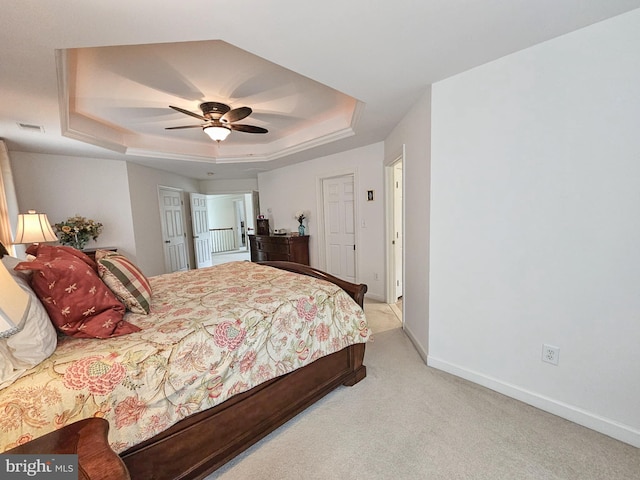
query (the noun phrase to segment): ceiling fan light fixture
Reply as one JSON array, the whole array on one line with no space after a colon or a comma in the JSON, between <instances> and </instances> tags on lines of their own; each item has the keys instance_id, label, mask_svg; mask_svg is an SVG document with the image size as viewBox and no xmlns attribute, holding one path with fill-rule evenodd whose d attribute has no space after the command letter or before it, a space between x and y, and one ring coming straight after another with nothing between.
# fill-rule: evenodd
<instances>
[{"instance_id":1,"label":"ceiling fan light fixture","mask_svg":"<svg viewBox=\"0 0 640 480\"><path fill-rule=\"evenodd\" d=\"M213 140L219 142L225 140L231 131L229 128L221 126L204 126L203 131Z\"/></svg>"}]
</instances>

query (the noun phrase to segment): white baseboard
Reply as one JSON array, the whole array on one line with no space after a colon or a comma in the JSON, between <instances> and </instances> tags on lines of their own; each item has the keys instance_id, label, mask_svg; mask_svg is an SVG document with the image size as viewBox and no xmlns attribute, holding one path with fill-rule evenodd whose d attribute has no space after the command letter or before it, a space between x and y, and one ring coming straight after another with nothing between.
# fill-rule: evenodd
<instances>
[{"instance_id":1,"label":"white baseboard","mask_svg":"<svg viewBox=\"0 0 640 480\"><path fill-rule=\"evenodd\" d=\"M371 299L379 302L386 303L386 300L383 295L376 293L371 292L367 292L366 294L365 292L365 298Z\"/></svg>"},{"instance_id":2,"label":"white baseboard","mask_svg":"<svg viewBox=\"0 0 640 480\"><path fill-rule=\"evenodd\" d=\"M418 353L427 365L428 359L427 351L417 339L416 337L410 329L405 322L403 326L403 329L405 333L411 341L416 349Z\"/></svg>"},{"instance_id":3,"label":"white baseboard","mask_svg":"<svg viewBox=\"0 0 640 480\"><path fill-rule=\"evenodd\" d=\"M447 362L429 355L427 359L427 365L465 379L538 408L621 441L640 449L640 431L631 427L593 413L522 388L488 376Z\"/></svg>"}]
</instances>

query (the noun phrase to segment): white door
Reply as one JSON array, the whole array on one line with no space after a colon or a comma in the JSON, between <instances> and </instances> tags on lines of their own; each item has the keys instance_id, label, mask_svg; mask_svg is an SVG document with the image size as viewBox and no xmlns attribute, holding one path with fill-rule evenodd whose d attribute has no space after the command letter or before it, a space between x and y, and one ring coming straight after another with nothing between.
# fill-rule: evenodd
<instances>
[{"instance_id":1,"label":"white door","mask_svg":"<svg viewBox=\"0 0 640 480\"><path fill-rule=\"evenodd\" d=\"M190 196L192 223L194 250L195 254L196 268L204 268L212 265L212 254L211 241L208 223L207 196L191 192Z\"/></svg>"},{"instance_id":2,"label":"white door","mask_svg":"<svg viewBox=\"0 0 640 480\"><path fill-rule=\"evenodd\" d=\"M175 190L160 188L159 191L162 229L164 246L165 262L165 270L169 273L188 269L186 242L186 234L184 230L184 208L181 198L181 193Z\"/></svg>"},{"instance_id":3,"label":"white door","mask_svg":"<svg viewBox=\"0 0 640 480\"><path fill-rule=\"evenodd\" d=\"M402 171L402 159L394 165L394 232L393 245L395 269L395 298L398 299L403 296L403 287L402 283L403 275L403 225L402 220L403 198Z\"/></svg>"},{"instance_id":4,"label":"white door","mask_svg":"<svg viewBox=\"0 0 640 480\"><path fill-rule=\"evenodd\" d=\"M252 214L251 221L249 226L251 230L248 230L248 234L256 234L255 222L259 215L260 215L260 211L259 192L253 190L251 204L252 208Z\"/></svg>"},{"instance_id":5,"label":"white door","mask_svg":"<svg viewBox=\"0 0 640 480\"><path fill-rule=\"evenodd\" d=\"M355 268L356 264L355 249L355 239L354 178L352 174L339 177L331 178L322 180L323 190L323 198L326 265L327 272L344 280L355 282L356 278Z\"/></svg>"},{"instance_id":6,"label":"white door","mask_svg":"<svg viewBox=\"0 0 640 480\"><path fill-rule=\"evenodd\" d=\"M245 226L245 217L244 219L245 206L244 199L240 200L234 200L235 218L236 246L240 249L246 245Z\"/></svg>"}]
</instances>

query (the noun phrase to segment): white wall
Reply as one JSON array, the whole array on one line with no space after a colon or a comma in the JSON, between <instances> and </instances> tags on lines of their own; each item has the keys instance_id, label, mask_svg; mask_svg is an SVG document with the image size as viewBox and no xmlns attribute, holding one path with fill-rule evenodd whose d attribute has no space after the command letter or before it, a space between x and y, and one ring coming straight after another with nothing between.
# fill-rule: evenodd
<instances>
[{"instance_id":1,"label":"white wall","mask_svg":"<svg viewBox=\"0 0 640 480\"><path fill-rule=\"evenodd\" d=\"M357 281L368 285L368 297L384 300L384 237L383 166L384 147L382 142L368 146L259 174L258 179L261 211L269 218L271 228L286 228L295 232L298 224L292 215L299 210L305 210L310 212L306 234L310 235L310 262L312 266L323 268L319 264L318 239L318 187L320 179L328 177L351 173L355 174L357 230ZM379 193L374 201L367 202L367 190L374 190Z\"/></svg>"},{"instance_id":2,"label":"white wall","mask_svg":"<svg viewBox=\"0 0 640 480\"><path fill-rule=\"evenodd\" d=\"M209 228L221 228L236 227L236 218L235 201L244 201L246 195L212 195L207 197L207 205L209 217Z\"/></svg>"},{"instance_id":3,"label":"white wall","mask_svg":"<svg viewBox=\"0 0 640 480\"><path fill-rule=\"evenodd\" d=\"M427 358L429 327L429 267L430 182L431 92L428 87L424 94L388 137L385 141L385 163L390 164L401 154L404 146L403 172L404 176L403 189L403 198L405 205L404 232L404 258L403 311L404 329L423 358Z\"/></svg>"},{"instance_id":4,"label":"white wall","mask_svg":"<svg viewBox=\"0 0 640 480\"><path fill-rule=\"evenodd\" d=\"M220 194L243 193L250 192L258 190L258 184L257 179L238 179L216 180L203 180L199 181L199 188L201 193L206 194Z\"/></svg>"},{"instance_id":5,"label":"white wall","mask_svg":"<svg viewBox=\"0 0 640 480\"><path fill-rule=\"evenodd\" d=\"M9 152L20 211L33 209L47 213L51 222L55 223L77 214L99 221L105 226L97 242L89 242L88 247L113 246L130 258L149 276L165 273L163 248L158 197L158 185L182 189L186 192L196 192L198 188L197 181L166 172L121 161L18 152Z\"/></svg>"},{"instance_id":6,"label":"white wall","mask_svg":"<svg viewBox=\"0 0 640 480\"><path fill-rule=\"evenodd\" d=\"M146 275L151 276L166 273L165 264L158 191L159 186L181 189L184 194L183 202L185 206L187 242L190 254L190 266L194 268L193 249L191 232L190 207L188 193L198 193L199 186L197 181L171 173L127 162L129 197L132 214L136 245L138 246L137 259L138 265Z\"/></svg>"},{"instance_id":7,"label":"white wall","mask_svg":"<svg viewBox=\"0 0 640 480\"><path fill-rule=\"evenodd\" d=\"M640 447L640 224L638 217L640 197L640 11L636 11L553 40L434 84L432 102L432 172L429 364L457 374ZM544 342L560 347L558 367L540 361Z\"/></svg>"},{"instance_id":8,"label":"white wall","mask_svg":"<svg viewBox=\"0 0 640 480\"><path fill-rule=\"evenodd\" d=\"M25 212L30 209L46 213L51 223L57 223L77 214L104 223L103 231L96 243L92 240L87 244L87 248L102 246L117 246L119 250L135 260L136 250L132 225L132 214L129 197L126 163L119 161L19 152L9 152L20 212Z\"/></svg>"}]
</instances>

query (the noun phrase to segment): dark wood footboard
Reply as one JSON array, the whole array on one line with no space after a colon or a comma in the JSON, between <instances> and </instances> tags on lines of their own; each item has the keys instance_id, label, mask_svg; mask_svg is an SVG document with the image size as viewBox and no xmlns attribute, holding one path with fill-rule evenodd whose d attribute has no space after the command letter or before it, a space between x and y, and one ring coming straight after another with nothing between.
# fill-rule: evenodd
<instances>
[{"instance_id":1,"label":"dark wood footboard","mask_svg":"<svg viewBox=\"0 0 640 480\"><path fill-rule=\"evenodd\" d=\"M353 385L366 377L366 368L363 364L365 344L356 344L320 359L304 367L260 385L242 394L237 395L209 410L192 415L160 434L120 454L129 471L132 479L202 479L333 390L341 385ZM290 262L259 262L262 264L326 280L343 288L362 307L367 286L351 284L312 267Z\"/></svg>"},{"instance_id":2,"label":"dark wood footboard","mask_svg":"<svg viewBox=\"0 0 640 480\"><path fill-rule=\"evenodd\" d=\"M368 287L366 284L356 284L348 282L325 272L309 266L297 263L285 261L262 261L256 263L306 275L328 281L340 287L344 290L362 307L364 306L364 297Z\"/></svg>"},{"instance_id":3,"label":"dark wood footboard","mask_svg":"<svg viewBox=\"0 0 640 480\"><path fill-rule=\"evenodd\" d=\"M194 415L182 421L161 434L124 452L121 457L127 466L132 479L202 479L333 390L341 385L353 385L366 376L366 370L362 362L365 344L358 344L317 360L311 364L295 371L267 382L247 392L236 396L209 410Z\"/></svg>"}]
</instances>

